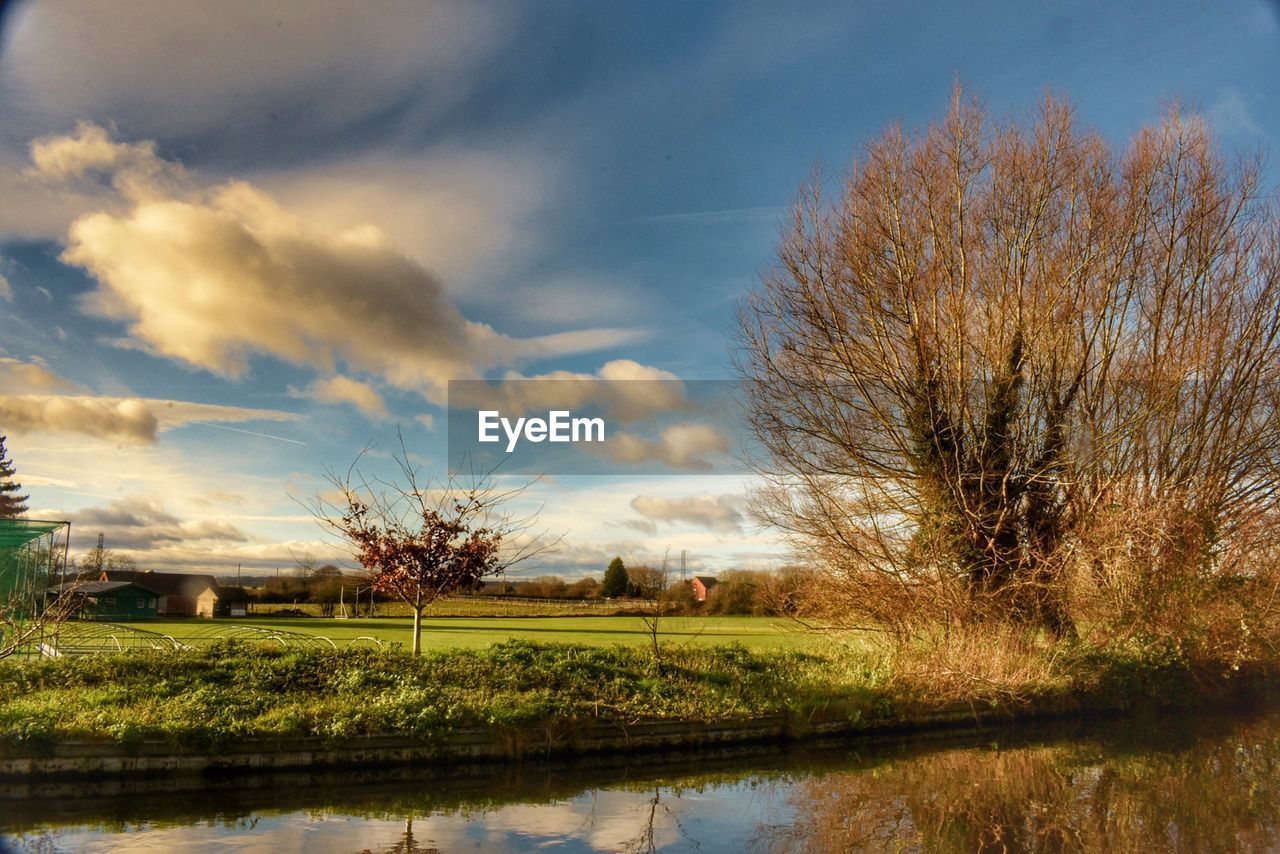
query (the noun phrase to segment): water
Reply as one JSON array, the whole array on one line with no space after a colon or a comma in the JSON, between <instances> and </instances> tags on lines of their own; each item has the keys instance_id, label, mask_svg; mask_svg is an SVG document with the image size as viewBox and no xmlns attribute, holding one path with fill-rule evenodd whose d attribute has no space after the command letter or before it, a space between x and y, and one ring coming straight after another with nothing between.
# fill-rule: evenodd
<instances>
[{"instance_id":1,"label":"water","mask_svg":"<svg viewBox=\"0 0 1280 854\"><path fill-rule=\"evenodd\" d=\"M956 851L992 850L1227 851L1280 850L1280 709L1267 711L1081 721L881 744L848 741L749 751L552 765L533 764L437 770L356 768L332 772L0 787L0 828L9 851L228 851L261 852L645 851L764 852L873 850Z\"/></svg>"}]
</instances>

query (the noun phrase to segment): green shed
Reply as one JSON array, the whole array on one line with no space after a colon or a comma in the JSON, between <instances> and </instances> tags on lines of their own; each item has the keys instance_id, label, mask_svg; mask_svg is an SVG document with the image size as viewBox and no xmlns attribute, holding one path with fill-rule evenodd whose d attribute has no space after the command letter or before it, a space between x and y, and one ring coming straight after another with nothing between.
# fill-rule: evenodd
<instances>
[{"instance_id":1,"label":"green shed","mask_svg":"<svg viewBox=\"0 0 1280 854\"><path fill-rule=\"evenodd\" d=\"M75 597L79 602L76 611L80 619L93 620L127 620L158 617L164 595L137 582L119 581L93 581L68 584L50 588L50 594L59 598L66 596Z\"/></svg>"}]
</instances>

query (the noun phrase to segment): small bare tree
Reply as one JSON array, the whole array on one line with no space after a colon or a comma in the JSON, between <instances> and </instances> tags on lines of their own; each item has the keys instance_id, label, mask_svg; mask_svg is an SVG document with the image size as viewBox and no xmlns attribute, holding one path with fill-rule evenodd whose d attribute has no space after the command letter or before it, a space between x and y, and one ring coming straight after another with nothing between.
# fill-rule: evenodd
<instances>
[{"instance_id":1,"label":"small bare tree","mask_svg":"<svg viewBox=\"0 0 1280 854\"><path fill-rule=\"evenodd\" d=\"M547 538L545 531L533 531L538 513L516 515L508 507L528 489L529 483L509 489L502 488L494 471L462 478L450 477L442 481L424 480L410 459L401 437L399 454L393 455L401 476L394 482L366 478L358 472L359 456L343 476L329 472L327 478L337 491L337 498L318 496L307 505L320 524L347 542L356 561L367 570L374 590L400 597L413 611L413 655L420 655L423 610L443 594L477 588L485 578L500 575L514 566L544 554L558 545L559 538Z\"/></svg>"},{"instance_id":2,"label":"small bare tree","mask_svg":"<svg viewBox=\"0 0 1280 854\"><path fill-rule=\"evenodd\" d=\"M95 547L81 557L78 567L78 574L95 579L104 571L115 572L136 572L138 569L136 561L129 555L110 549Z\"/></svg>"},{"instance_id":3,"label":"small bare tree","mask_svg":"<svg viewBox=\"0 0 1280 854\"><path fill-rule=\"evenodd\" d=\"M48 544L33 548L22 559L11 554L3 556L10 559L0 561L0 577L5 576L7 591L0 598L0 659L19 653L32 653L41 643L54 642L61 624L79 616L84 604L80 589L84 579L78 577L66 578L66 541L57 542L50 540ZM63 582L53 587L56 579Z\"/></svg>"},{"instance_id":4,"label":"small bare tree","mask_svg":"<svg viewBox=\"0 0 1280 854\"><path fill-rule=\"evenodd\" d=\"M670 579L668 550L665 554L659 569L646 568L645 583L641 588L644 596L652 600L647 612L641 618L651 642L651 649L655 666L661 667L660 624L669 604L667 595Z\"/></svg>"},{"instance_id":5,"label":"small bare tree","mask_svg":"<svg viewBox=\"0 0 1280 854\"><path fill-rule=\"evenodd\" d=\"M1173 109L1117 155L1098 134L1079 129L1068 104L1048 97L1034 122L993 124L978 104L957 91L947 115L917 138L895 129L867 146L837 197L829 202L818 178L805 190L781 239L777 262L743 310L740 367L755 435L764 451L754 463L767 482L754 507L828 571L821 595L841 614L863 623L908 632L921 621L942 626L994 618L1067 636L1076 630L1070 595L1079 570L1101 586L1131 570L1129 590L1148 591L1174 577L1219 573L1228 554L1239 567L1246 542L1255 556L1277 529L1263 526L1280 494L1280 272L1277 218L1260 191L1257 161L1228 162L1217 152L1203 121Z\"/></svg>"},{"instance_id":6,"label":"small bare tree","mask_svg":"<svg viewBox=\"0 0 1280 854\"><path fill-rule=\"evenodd\" d=\"M59 595L33 612L33 603L30 597L19 594L13 594L0 603L0 660L20 652L29 651L46 639L55 637L60 625L79 616L84 601L77 591L80 581L74 580L64 585Z\"/></svg>"}]
</instances>

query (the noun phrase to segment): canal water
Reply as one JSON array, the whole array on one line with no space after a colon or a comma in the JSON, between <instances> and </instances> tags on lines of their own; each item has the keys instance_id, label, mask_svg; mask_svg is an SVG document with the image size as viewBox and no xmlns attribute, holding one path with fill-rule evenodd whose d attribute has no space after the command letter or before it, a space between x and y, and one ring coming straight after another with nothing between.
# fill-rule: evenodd
<instances>
[{"instance_id":1,"label":"canal water","mask_svg":"<svg viewBox=\"0 0 1280 854\"><path fill-rule=\"evenodd\" d=\"M483 852L572 851L824 852L829 851L1280 851L1280 712L1274 708L1188 717L1177 714L1051 723L890 742L834 741L779 748L554 764L533 763L441 769L352 767L317 773L0 785L0 839L6 851Z\"/></svg>"}]
</instances>

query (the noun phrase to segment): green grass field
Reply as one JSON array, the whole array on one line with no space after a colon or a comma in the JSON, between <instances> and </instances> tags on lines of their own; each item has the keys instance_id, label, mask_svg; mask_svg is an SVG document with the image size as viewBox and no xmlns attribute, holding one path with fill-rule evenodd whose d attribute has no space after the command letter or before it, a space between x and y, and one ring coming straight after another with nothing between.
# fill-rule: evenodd
<instances>
[{"instance_id":1,"label":"green grass field","mask_svg":"<svg viewBox=\"0 0 1280 854\"><path fill-rule=\"evenodd\" d=\"M616 644L635 645L651 642L648 631L640 617L528 617L470 618L429 617L424 620L423 645L425 649L478 648L510 639L608 646ZM123 624L169 635L178 640L194 636L207 638L225 628L227 636L233 636L238 625L327 636L341 649L360 638L375 638L383 644L400 643L410 647L412 621L407 618L344 619L262 618L224 619L146 620ZM785 619L756 617L664 617L660 622L660 639L673 644L717 645L737 642L754 649L800 649L814 641L793 622Z\"/></svg>"},{"instance_id":2,"label":"green grass field","mask_svg":"<svg viewBox=\"0 0 1280 854\"><path fill-rule=\"evenodd\" d=\"M622 609L644 608L647 603L628 600L512 600L495 597L445 597L433 603L430 608L431 616L444 617L598 616L612 616ZM324 616L321 606L313 603L287 604L259 604L254 604L253 615L262 617L271 616L278 612L297 610L314 617ZM412 613L408 605L398 601L378 602L376 613L378 617L410 617ZM354 609L352 603L346 603L349 614ZM368 605L361 603L362 611ZM340 609L335 606L334 614Z\"/></svg>"}]
</instances>

